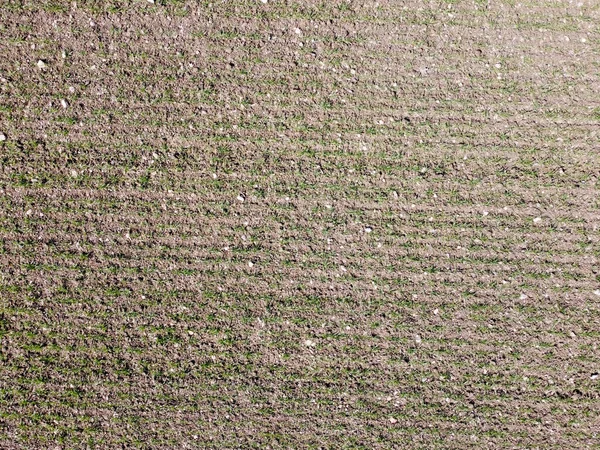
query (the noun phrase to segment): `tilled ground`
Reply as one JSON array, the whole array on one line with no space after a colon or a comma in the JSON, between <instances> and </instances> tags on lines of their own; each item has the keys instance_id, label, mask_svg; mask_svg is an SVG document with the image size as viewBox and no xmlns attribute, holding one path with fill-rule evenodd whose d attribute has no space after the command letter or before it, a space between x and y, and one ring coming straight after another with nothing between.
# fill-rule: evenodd
<instances>
[{"instance_id":1,"label":"tilled ground","mask_svg":"<svg viewBox=\"0 0 600 450\"><path fill-rule=\"evenodd\" d=\"M493 1L325 2L301 1L92 1L0 0L0 448L544 448L571 449L600 448L600 244L600 149L600 8L596 2Z\"/></svg>"}]
</instances>

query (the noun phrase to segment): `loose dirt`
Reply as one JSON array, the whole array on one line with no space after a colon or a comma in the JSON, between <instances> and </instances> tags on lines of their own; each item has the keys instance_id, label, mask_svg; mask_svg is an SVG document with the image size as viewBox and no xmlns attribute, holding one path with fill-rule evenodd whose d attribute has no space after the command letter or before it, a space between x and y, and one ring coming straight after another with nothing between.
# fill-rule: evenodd
<instances>
[{"instance_id":1,"label":"loose dirt","mask_svg":"<svg viewBox=\"0 0 600 450\"><path fill-rule=\"evenodd\" d=\"M572 449L599 448L600 422L600 237L598 133L600 129L600 8L597 2L487 1L239 1L2 0L0 14L0 448L354 448L543 448Z\"/></svg>"}]
</instances>

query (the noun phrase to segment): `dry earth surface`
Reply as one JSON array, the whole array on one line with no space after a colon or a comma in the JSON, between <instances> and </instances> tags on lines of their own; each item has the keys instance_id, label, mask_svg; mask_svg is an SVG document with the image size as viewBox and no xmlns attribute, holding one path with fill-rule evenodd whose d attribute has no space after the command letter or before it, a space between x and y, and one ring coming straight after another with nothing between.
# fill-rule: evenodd
<instances>
[{"instance_id":1,"label":"dry earth surface","mask_svg":"<svg viewBox=\"0 0 600 450\"><path fill-rule=\"evenodd\" d=\"M95 448L312 448L317 449L456 448L573 449L600 448L600 195L600 3L593 1L494 0L446 1L250 1L0 0L0 447L4 449Z\"/></svg>"}]
</instances>

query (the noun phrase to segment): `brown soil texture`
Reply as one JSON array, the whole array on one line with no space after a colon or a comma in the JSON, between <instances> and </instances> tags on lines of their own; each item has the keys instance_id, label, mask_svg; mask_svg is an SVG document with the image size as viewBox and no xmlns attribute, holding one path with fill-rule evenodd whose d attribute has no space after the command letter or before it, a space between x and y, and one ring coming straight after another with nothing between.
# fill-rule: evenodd
<instances>
[{"instance_id":1,"label":"brown soil texture","mask_svg":"<svg viewBox=\"0 0 600 450\"><path fill-rule=\"evenodd\" d=\"M0 0L0 449L150 448L475 449L600 449L600 144L600 2L522 0L354 1Z\"/></svg>"}]
</instances>

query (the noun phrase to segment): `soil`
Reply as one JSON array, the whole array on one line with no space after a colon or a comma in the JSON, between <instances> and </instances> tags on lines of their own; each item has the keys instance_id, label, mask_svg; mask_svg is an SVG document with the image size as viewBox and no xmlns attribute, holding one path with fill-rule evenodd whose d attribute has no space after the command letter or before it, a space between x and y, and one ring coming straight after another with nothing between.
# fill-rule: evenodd
<instances>
[{"instance_id":1,"label":"soil","mask_svg":"<svg viewBox=\"0 0 600 450\"><path fill-rule=\"evenodd\" d=\"M549 2L501 0L376 2L115 0L3 0L0 13L0 447L8 449L127 448L347 448L357 449L420 448L600 449L600 283L599 246L600 8L595 2Z\"/></svg>"}]
</instances>

